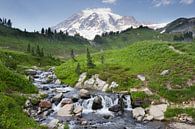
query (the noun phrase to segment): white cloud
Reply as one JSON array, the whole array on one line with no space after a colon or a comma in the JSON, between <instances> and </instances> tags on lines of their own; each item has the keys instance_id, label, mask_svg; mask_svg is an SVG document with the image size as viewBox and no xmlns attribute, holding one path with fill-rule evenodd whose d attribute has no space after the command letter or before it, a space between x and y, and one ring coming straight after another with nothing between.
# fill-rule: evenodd
<instances>
[{"instance_id":1,"label":"white cloud","mask_svg":"<svg viewBox=\"0 0 195 129\"><path fill-rule=\"evenodd\" d=\"M193 0L180 0L180 3L183 4L189 5L193 3L195 1Z\"/></svg>"},{"instance_id":2,"label":"white cloud","mask_svg":"<svg viewBox=\"0 0 195 129\"><path fill-rule=\"evenodd\" d=\"M113 4L116 3L117 0L102 0L103 3Z\"/></svg>"},{"instance_id":3,"label":"white cloud","mask_svg":"<svg viewBox=\"0 0 195 129\"><path fill-rule=\"evenodd\" d=\"M153 0L153 3L155 7L157 7L169 5L172 3L172 0Z\"/></svg>"}]
</instances>

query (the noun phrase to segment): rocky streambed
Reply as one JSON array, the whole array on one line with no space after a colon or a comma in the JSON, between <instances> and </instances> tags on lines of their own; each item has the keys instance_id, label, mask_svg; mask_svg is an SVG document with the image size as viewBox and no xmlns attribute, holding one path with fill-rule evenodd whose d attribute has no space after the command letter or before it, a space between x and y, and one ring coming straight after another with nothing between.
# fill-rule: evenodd
<instances>
[{"instance_id":1,"label":"rocky streambed","mask_svg":"<svg viewBox=\"0 0 195 129\"><path fill-rule=\"evenodd\" d=\"M166 128L166 124L162 122L158 121L148 122L150 121L140 122L136 122L133 118L131 104L131 96L123 94L117 94L107 93L100 91L73 88L67 85L63 85L53 72L53 68L47 71L35 70L29 70L28 73L33 83L39 90L39 94L32 95L26 102L24 109L24 111L28 113L29 116L33 118L42 125L47 126L52 129L55 128L64 129L65 122L72 129L80 129L84 128L91 129L153 129L162 129Z\"/></svg>"}]
</instances>

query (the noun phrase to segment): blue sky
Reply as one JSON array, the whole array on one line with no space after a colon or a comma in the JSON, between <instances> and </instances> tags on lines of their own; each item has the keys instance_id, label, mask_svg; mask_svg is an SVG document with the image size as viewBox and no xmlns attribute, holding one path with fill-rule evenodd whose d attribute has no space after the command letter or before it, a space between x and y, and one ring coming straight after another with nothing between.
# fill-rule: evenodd
<instances>
[{"instance_id":1,"label":"blue sky","mask_svg":"<svg viewBox=\"0 0 195 129\"><path fill-rule=\"evenodd\" d=\"M177 18L182 17L191 17L195 16L195 0L0 0L0 18L4 17L12 19L13 25L18 28L22 29L22 31L25 27L28 31L39 30L43 27L53 26L69 17L73 14L78 12L81 10L88 8L112 8L113 12L124 16L133 16L139 21L154 22L158 23L171 21Z\"/></svg>"}]
</instances>

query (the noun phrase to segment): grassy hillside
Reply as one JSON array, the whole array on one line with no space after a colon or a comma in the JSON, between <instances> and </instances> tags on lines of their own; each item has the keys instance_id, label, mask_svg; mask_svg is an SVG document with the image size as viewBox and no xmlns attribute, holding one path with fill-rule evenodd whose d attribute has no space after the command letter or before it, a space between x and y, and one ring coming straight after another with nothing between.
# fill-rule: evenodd
<instances>
[{"instance_id":1,"label":"grassy hillside","mask_svg":"<svg viewBox=\"0 0 195 129\"><path fill-rule=\"evenodd\" d=\"M165 98L170 101L175 102L182 102L190 99L195 98L195 86L187 86L187 82L189 79L193 80L195 76L195 56L194 51L195 43L175 43L155 41L144 41L133 44L126 48L118 50L112 50L99 53L93 55L93 59L96 66L94 69L88 69L86 66L86 56L84 55L77 58L78 62L80 63L82 72L87 71L89 76L96 73L100 74L100 78L108 82L115 81L121 85L115 91L121 91L123 90L128 91L134 87L141 87L145 85L158 95ZM73 85L77 82L78 76L75 72L76 67L77 63L71 60L56 68L56 72L57 76L65 83ZM143 74L147 80L147 84L143 84L137 77L138 74ZM171 49L170 46L174 46L180 50L186 53L181 54ZM167 70L168 68L171 72L165 76L161 76L160 74L163 70ZM101 59L99 58L103 55L105 59L104 64L101 64Z\"/></svg>"},{"instance_id":2,"label":"grassy hillside","mask_svg":"<svg viewBox=\"0 0 195 129\"><path fill-rule=\"evenodd\" d=\"M0 59L5 66L13 70L18 70L16 71L20 72L24 69L34 66L40 67L53 66L60 65L61 63L62 62L58 59L54 59L56 58L46 56L44 57L32 56L31 54L27 53L21 52L5 49L0 48Z\"/></svg>"},{"instance_id":3,"label":"grassy hillside","mask_svg":"<svg viewBox=\"0 0 195 129\"><path fill-rule=\"evenodd\" d=\"M142 27L135 29L131 29L131 28L124 31L119 34L114 33L100 37L99 36L95 38L95 42L97 43L96 47L107 49L113 48L111 49L119 48L123 48L127 46L132 43L140 41L149 40L155 40L168 41L172 41L173 38L172 35L168 34L161 34L160 32L156 31L153 30L146 27Z\"/></svg>"},{"instance_id":4,"label":"grassy hillside","mask_svg":"<svg viewBox=\"0 0 195 129\"><path fill-rule=\"evenodd\" d=\"M0 25L0 47L4 49L14 50L19 51L23 51L23 52L27 51L27 47L29 43L30 44L32 48L36 48L37 45L44 49L45 55L50 54L63 58L69 58L71 49L75 49L74 50L77 55L80 54L85 53L86 48L90 48L91 52L97 52L101 50L124 48L125 47L132 43L139 41L148 40L166 40L170 41L173 40L172 35L166 34L161 34L157 31L150 29L144 27L136 29L129 29L119 34L120 33L115 33L100 37L91 42L91 43L95 45L90 45L89 41L86 40L79 36L72 37L70 36L62 36L53 34L52 36L37 34L39 33L30 33L21 31L17 29L10 28L2 25Z\"/></svg>"},{"instance_id":5,"label":"grassy hillside","mask_svg":"<svg viewBox=\"0 0 195 129\"><path fill-rule=\"evenodd\" d=\"M50 54L64 58L65 58L69 57L71 48L72 49L74 49L78 54L83 52L84 50L85 52L86 47L91 47L86 39L84 39L78 36L74 37L68 36L64 36L60 37L59 35L57 36L52 35L52 36L43 35L36 33L30 33L21 31L17 29L10 28L2 25L0 25L0 47L12 50L21 51L26 51L27 49L28 44L29 44L36 49L36 46L39 45L41 49L42 47L44 50L46 55L49 54Z\"/></svg>"},{"instance_id":6,"label":"grassy hillside","mask_svg":"<svg viewBox=\"0 0 195 129\"><path fill-rule=\"evenodd\" d=\"M26 80L23 76L8 70L5 66L4 67L0 61L0 96L1 100L0 105L0 128L3 129L19 129L34 128L38 128L38 125L22 111L22 107L26 99L24 98L26 97L21 96L21 93L25 93L27 94L32 93L36 93L37 91L33 85Z\"/></svg>"},{"instance_id":7,"label":"grassy hillside","mask_svg":"<svg viewBox=\"0 0 195 129\"><path fill-rule=\"evenodd\" d=\"M50 57L41 57L33 56L30 54L22 52L8 50L6 49L0 49L0 99L0 129L21 129L34 128L38 129L40 128L36 122L30 118L24 113L22 108L26 100L26 97L22 95L26 93L26 95L38 92L34 85L33 85L28 81L24 75L18 73L23 73L25 69L33 66L37 66L43 68L49 66L53 66L58 65L62 62L60 60Z\"/></svg>"}]
</instances>

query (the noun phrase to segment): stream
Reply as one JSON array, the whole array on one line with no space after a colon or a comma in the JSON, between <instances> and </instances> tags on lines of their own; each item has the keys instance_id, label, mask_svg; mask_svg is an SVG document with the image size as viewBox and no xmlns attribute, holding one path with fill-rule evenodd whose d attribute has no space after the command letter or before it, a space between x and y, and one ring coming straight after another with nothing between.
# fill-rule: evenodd
<instances>
[{"instance_id":1,"label":"stream","mask_svg":"<svg viewBox=\"0 0 195 129\"><path fill-rule=\"evenodd\" d=\"M137 122L133 119L131 111L132 110L131 105L131 100L130 95L115 94L111 93L106 93L99 91L88 91L88 97L80 97L79 95L82 89L73 88L67 85L62 85L57 78L52 69L46 71L36 70L36 74L32 75L33 84L38 88L41 93L47 94L46 98L43 100L51 102L51 107L42 109L39 104L34 106L29 107L30 116L34 118L38 122L42 125L49 125L50 128L54 128L63 129L64 123L67 123L71 129L162 129L166 128L165 123L157 121L149 122ZM124 110L115 106L120 103L121 99L123 102ZM73 116L72 114L72 108L75 108L76 112ZM66 111L70 111L66 108L71 108L71 112L69 113ZM56 127L57 122L59 125L61 122L61 126ZM97 103L94 107L94 104L95 99Z\"/></svg>"}]
</instances>

